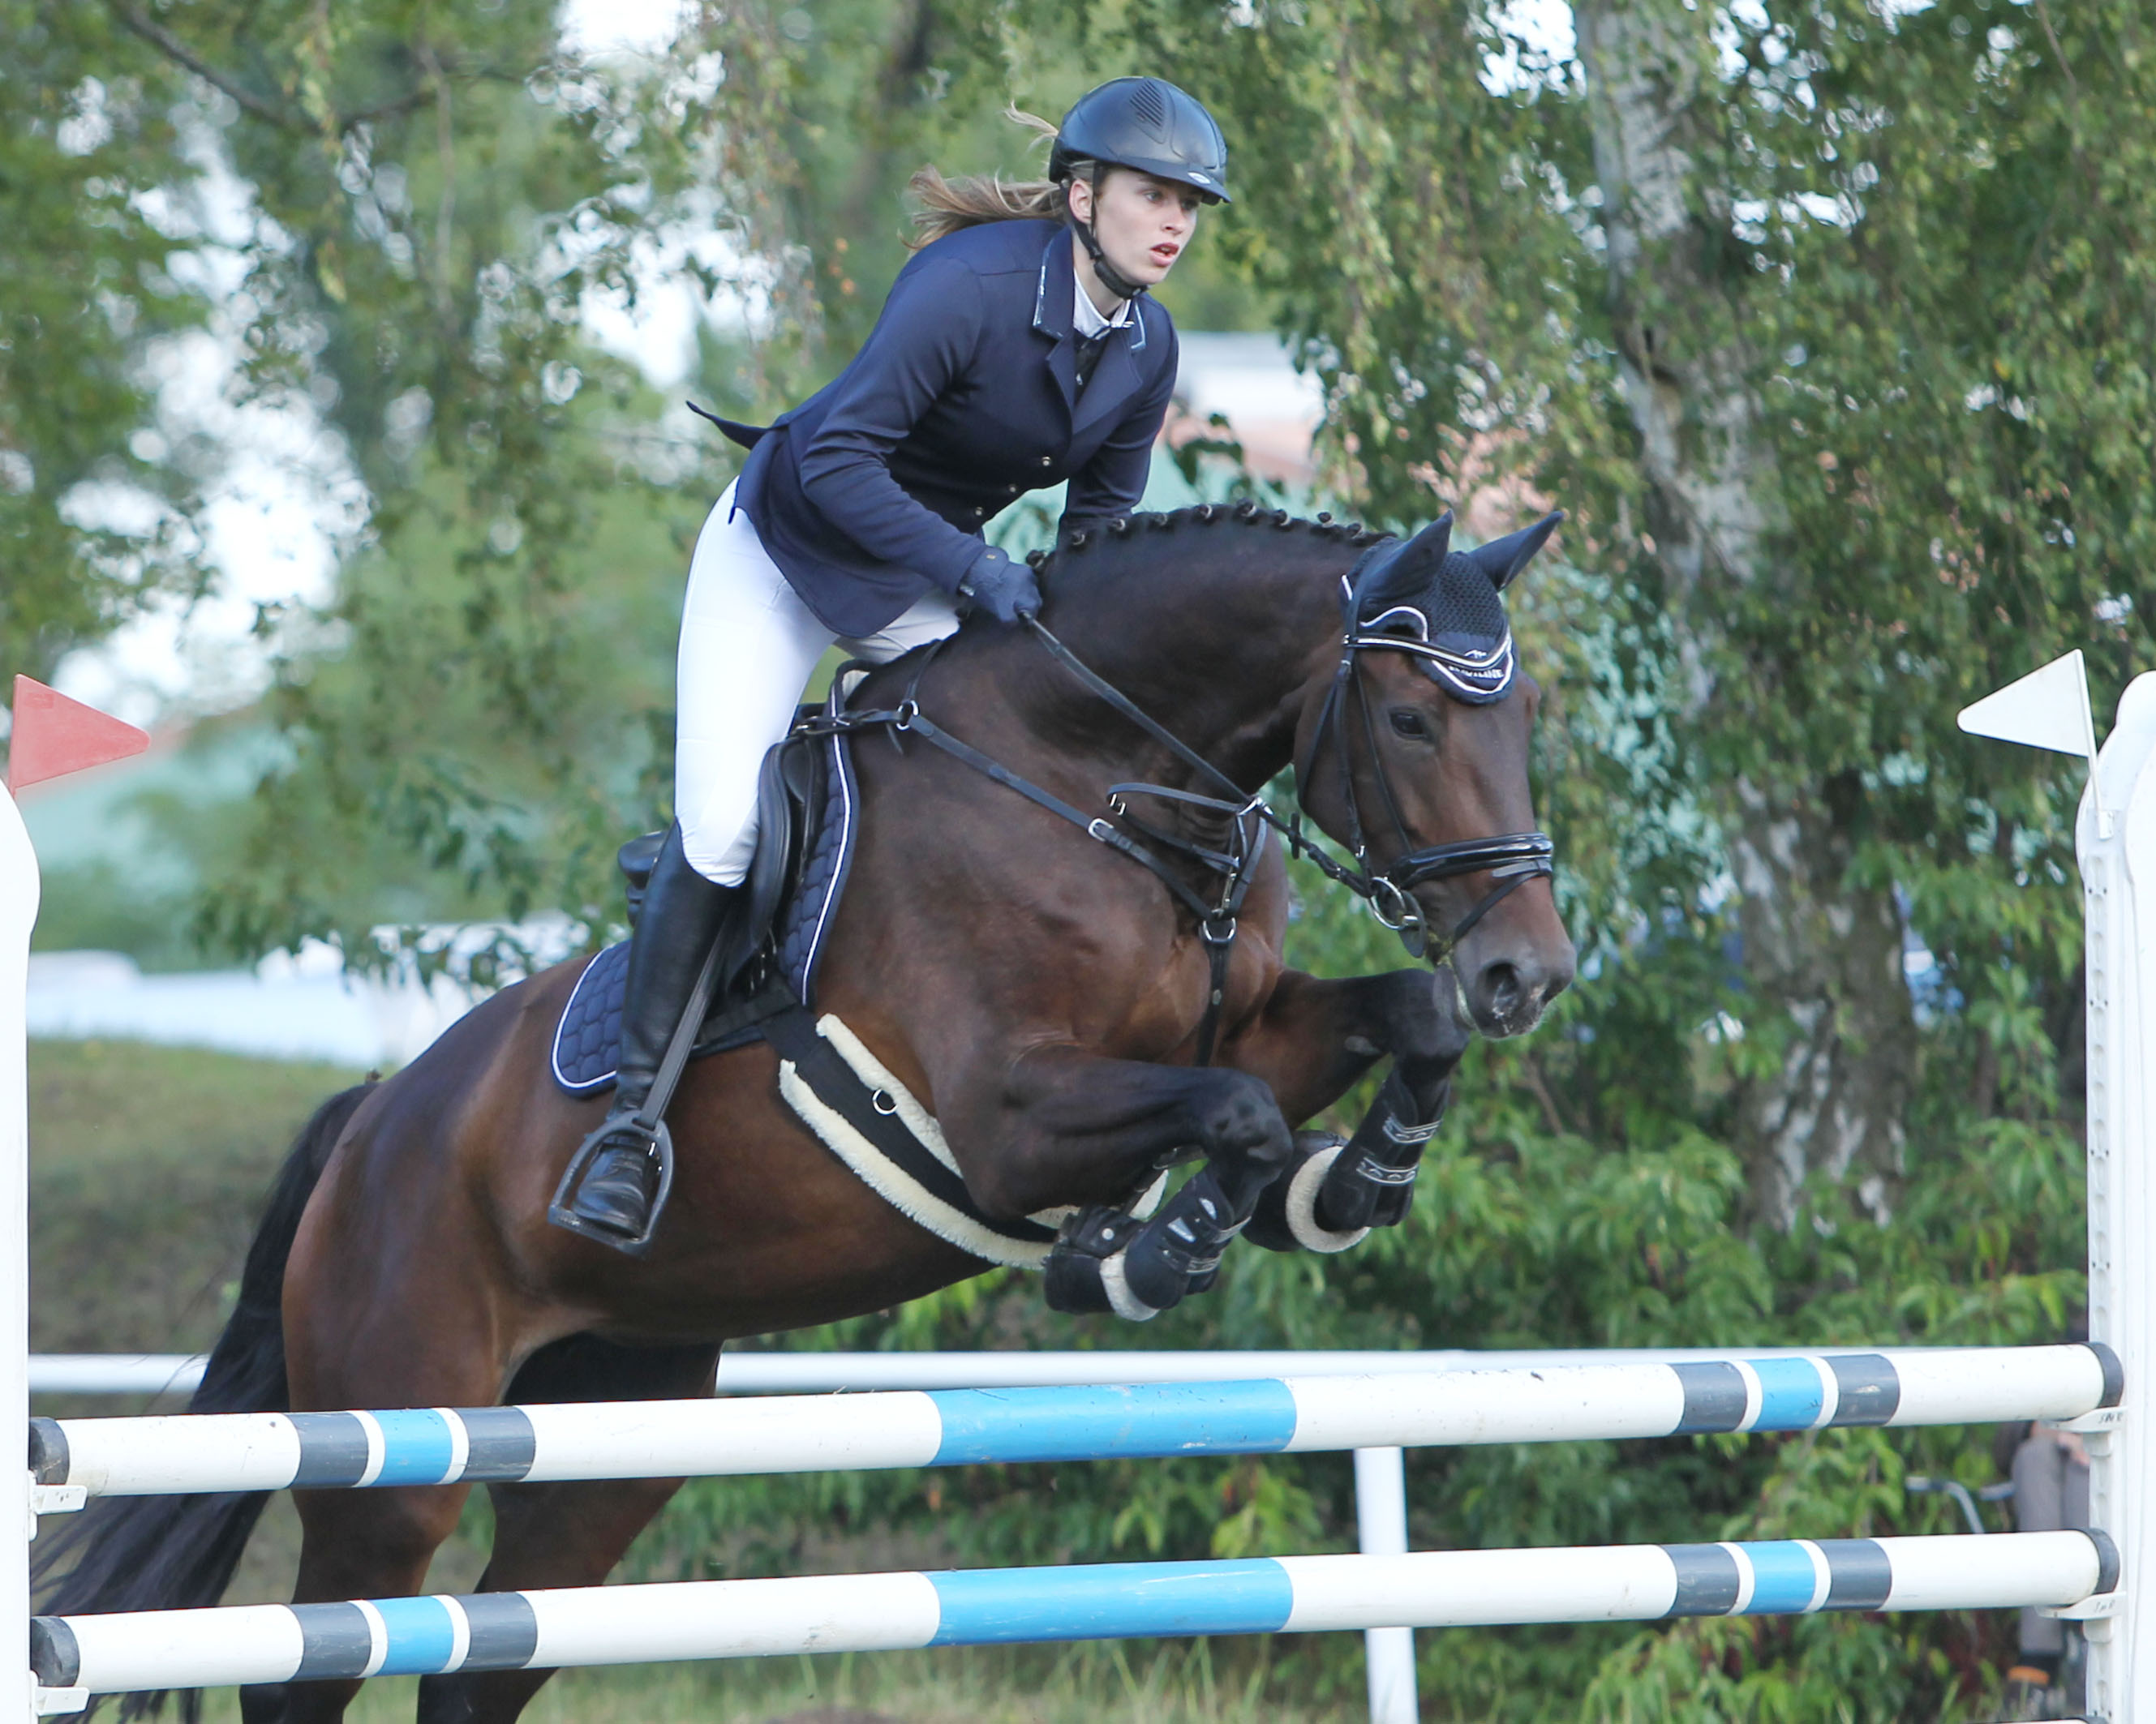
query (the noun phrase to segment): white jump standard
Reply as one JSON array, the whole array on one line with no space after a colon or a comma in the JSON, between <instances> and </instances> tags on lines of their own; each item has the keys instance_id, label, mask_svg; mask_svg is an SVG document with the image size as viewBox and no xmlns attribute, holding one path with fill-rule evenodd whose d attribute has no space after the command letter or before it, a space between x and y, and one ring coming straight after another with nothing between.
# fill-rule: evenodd
<instances>
[{"instance_id":1,"label":"white jump standard","mask_svg":"<svg viewBox=\"0 0 2156 1724\"><path fill-rule=\"evenodd\" d=\"M38 1685L72 1707L85 1695L318 1679L1133 1637L1660 1619L1695 1616L2075 1604L2118 1584L2117 1553L2104 1534L2074 1532L1990 1536L1333 1556L694 1583L33 1619L31 1660Z\"/></svg>"},{"instance_id":2,"label":"white jump standard","mask_svg":"<svg viewBox=\"0 0 2156 1724\"><path fill-rule=\"evenodd\" d=\"M1092 1388L885 1393L861 1395L336 1413L192 1415L30 1422L30 1463L38 1484L108 1496L655 1477L1536 1442L2075 1418L2117 1403L2123 1387L2117 1357L2101 1346L1910 1351L1703 1362Z\"/></svg>"}]
</instances>

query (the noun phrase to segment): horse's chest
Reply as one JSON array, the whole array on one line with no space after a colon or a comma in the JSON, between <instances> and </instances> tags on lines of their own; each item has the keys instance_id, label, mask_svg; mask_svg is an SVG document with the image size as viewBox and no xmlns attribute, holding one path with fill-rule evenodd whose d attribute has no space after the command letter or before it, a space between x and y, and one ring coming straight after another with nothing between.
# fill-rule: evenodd
<instances>
[{"instance_id":1,"label":"horse's chest","mask_svg":"<svg viewBox=\"0 0 2156 1724\"><path fill-rule=\"evenodd\" d=\"M1277 958L1258 936L1244 934L1229 945L1224 973L1217 977L1205 943L1197 936L1179 940L1137 1001L1128 1025L1132 1044L1124 1057L1163 1058L1194 1039L1208 1013L1218 1009L1219 1037L1225 1038L1260 1009L1278 972ZM1214 999L1217 978L1220 997L1216 1008Z\"/></svg>"}]
</instances>

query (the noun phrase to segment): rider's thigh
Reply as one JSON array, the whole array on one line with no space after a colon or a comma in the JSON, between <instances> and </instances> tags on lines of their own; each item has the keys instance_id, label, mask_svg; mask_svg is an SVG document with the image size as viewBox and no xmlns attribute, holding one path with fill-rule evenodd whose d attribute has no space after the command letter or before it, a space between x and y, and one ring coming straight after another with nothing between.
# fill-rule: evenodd
<instances>
[{"instance_id":1,"label":"rider's thigh","mask_svg":"<svg viewBox=\"0 0 2156 1724\"><path fill-rule=\"evenodd\" d=\"M843 643L851 654L872 664L885 664L915 647L947 637L956 631L960 623L952 597L938 589L932 589L895 620L875 633Z\"/></svg>"},{"instance_id":2,"label":"rider's thigh","mask_svg":"<svg viewBox=\"0 0 2156 1724\"><path fill-rule=\"evenodd\" d=\"M808 610L773 562L746 515L733 516L731 486L708 518L695 551L685 603L678 660L675 803L688 860L708 878L726 885L744 880L754 846L757 787L762 757L788 729L803 685L833 639L830 631Z\"/></svg>"}]
</instances>

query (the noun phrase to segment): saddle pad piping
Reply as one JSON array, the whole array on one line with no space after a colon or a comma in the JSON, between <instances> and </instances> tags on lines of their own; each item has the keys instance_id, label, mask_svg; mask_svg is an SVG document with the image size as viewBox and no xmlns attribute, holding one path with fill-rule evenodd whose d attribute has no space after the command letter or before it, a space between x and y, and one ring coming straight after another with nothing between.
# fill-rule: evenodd
<instances>
[{"instance_id":1,"label":"saddle pad piping","mask_svg":"<svg viewBox=\"0 0 2156 1724\"><path fill-rule=\"evenodd\" d=\"M824 895L801 960L797 993L804 1002L811 1001L814 977L819 963L828 925L843 890L850 869L854 839L855 806L851 767L843 736L834 735L829 739L832 757L830 767L839 802L839 862L829 890Z\"/></svg>"}]
</instances>

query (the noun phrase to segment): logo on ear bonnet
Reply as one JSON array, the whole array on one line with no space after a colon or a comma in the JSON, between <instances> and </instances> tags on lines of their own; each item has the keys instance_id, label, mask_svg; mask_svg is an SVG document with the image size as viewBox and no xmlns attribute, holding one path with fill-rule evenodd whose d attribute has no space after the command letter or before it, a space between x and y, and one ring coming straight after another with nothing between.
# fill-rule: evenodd
<instances>
[{"instance_id":1,"label":"logo on ear bonnet","mask_svg":"<svg viewBox=\"0 0 2156 1724\"><path fill-rule=\"evenodd\" d=\"M1399 649L1415 655L1427 675L1455 698L1471 705L1493 704L1508 693L1517 670L1513 639L1501 595L1564 517L1556 511L1534 526L1466 552L1451 552L1449 542L1452 518L1450 512L1409 541L1389 540L1373 548L1353 578L1355 646Z\"/></svg>"}]
</instances>

